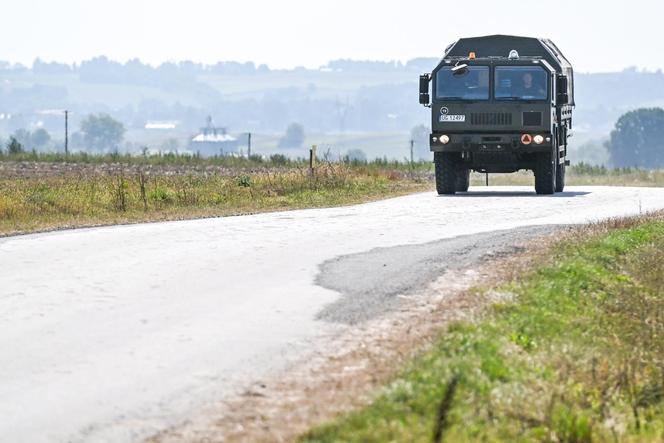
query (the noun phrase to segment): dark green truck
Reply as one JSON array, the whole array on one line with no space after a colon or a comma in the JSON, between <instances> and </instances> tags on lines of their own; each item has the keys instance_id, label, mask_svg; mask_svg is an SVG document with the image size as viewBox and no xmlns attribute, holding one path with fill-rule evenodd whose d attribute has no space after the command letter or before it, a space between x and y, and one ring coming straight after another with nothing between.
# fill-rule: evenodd
<instances>
[{"instance_id":1,"label":"dark green truck","mask_svg":"<svg viewBox=\"0 0 664 443\"><path fill-rule=\"evenodd\" d=\"M468 191L470 170L485 173L507 173L525 169L534 171L536 193L551 194L564 190L568 140L571 135L574 100L573 71L570 64L553 42L546 39L498 35L461 39L448 47L442 60L431 73L420 76L420 103L432 109L430 147L434 154L436 185L439 194L451 194Z\"/></svg>"}]
</instances>

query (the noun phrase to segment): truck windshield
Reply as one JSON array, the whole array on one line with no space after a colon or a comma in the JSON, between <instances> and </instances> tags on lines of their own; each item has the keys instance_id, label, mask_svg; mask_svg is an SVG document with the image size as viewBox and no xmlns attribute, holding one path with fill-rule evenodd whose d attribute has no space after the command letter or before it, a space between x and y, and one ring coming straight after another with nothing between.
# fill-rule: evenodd
<instances>
[{"instance_id":1,"label":"truck windshield","mask_svg":"<svg viewBox=\"0 0 664 443\"><path fill-rule=\"evenodd\" d=\"M495 99L500 100L545 100L548 96L547 73L541 66L499 66L495 68Z\"/></svg>"},{"instance_id":2,"label":"truck windshield","mask_svg":"<svg viewBox=\"0 0 664 443\"><path fill-rule=\"evenodd\" d=\"M453 74L452 67L446 66L439 70L436 76L436 98L440 99L473 100L489 100L489 66L470 66L462 73Z\"/></svg>"}]
</instances>

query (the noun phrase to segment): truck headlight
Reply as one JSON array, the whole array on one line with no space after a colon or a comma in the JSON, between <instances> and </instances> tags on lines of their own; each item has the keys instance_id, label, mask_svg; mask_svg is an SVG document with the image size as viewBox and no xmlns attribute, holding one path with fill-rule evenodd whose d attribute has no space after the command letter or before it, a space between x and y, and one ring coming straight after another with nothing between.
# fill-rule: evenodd
<instances>
[{"instance_id":1,"label":"truck headlight","mask_svg":"<svg viewBox=\"0 0 664 443\"><path fill-rule=\"evenodd\" d=\"M536 144L542 144L544 140L544 137L541 135L535 135L533 139L533 140L535 143Z\"/></svg>"},{"instance_id":2,"label":"truck headlight","mask_svg":"<svg viewBox=\"0 0 664 443\"><path fill-rule=\"evenodd\" d=\"M446 144L449 143L450 139L451 138L447 135L443 135L440 137L440 141L442 144Z\"/></svg>"}]
</instances>

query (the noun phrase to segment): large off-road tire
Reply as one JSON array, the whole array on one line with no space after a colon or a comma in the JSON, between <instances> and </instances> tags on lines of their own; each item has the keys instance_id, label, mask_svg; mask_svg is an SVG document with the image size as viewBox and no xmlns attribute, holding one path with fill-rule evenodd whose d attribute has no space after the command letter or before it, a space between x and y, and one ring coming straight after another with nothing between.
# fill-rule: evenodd
<instances>
[{"instance_id":1,"label":"large off-road tire","mask_svg":"<svg viewBox=\"0 0 664 443\"><path fill-rule=\"evenodd\" d=\"M534 172L535 178L535 189L537 194L554 194L556 189L556 183L557 167L558 160L552 149L550 153L538 153Z\"/></svg>"},{"instance_id":2,"label":"large off-road tire","mask_svg":"<svg viewBox=\"0 0 664 443\"><path fill-rule=\"evenodd\" d=\"M436 184L436 188L439 195L453 195L456 191L456 181L458 165L460 161L460 154L456 153L442 152L434 152L434 160Z\"/></svg>"},{"instance_id":3,"label":"large off-road tire","mask_svg":"<svg viewBox=\"0 0 664 443\"><path fill-rule=\"evenodd\" d=\"M470 171L471 170L464 168L457 169L456 182L456 192L467 192L469 187Z\"/></svg>"},{"instance_id":4,"label":"large off-road tire","mask_svg":"<svg viewBox=\"0 0 664 443\"><path fill-rule=\"evenodd\" d=\"M556 176L556 192L564 192L565 182L566 169L566 165L563 161L563 163L558 163L557 165Z\"/></svg>"}]
</instances>

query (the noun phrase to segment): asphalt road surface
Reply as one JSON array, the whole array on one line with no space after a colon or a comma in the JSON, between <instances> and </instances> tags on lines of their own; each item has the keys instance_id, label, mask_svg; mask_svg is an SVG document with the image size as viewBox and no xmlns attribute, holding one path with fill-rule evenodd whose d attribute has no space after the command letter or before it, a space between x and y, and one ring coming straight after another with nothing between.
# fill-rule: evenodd
<instances>
[{"instance_id":1,"label":"asphalt road surface","mask_svg":"<svg viewBox=\"0 0 664 443\"><path fill-rule=\"evenodd\" d=\"M425 193L350 207L306 210L224 218L75 230L0 239L0 440L16 442L65 441L132 441L181 421L210 403L234 394L251 381L279 371L306 355L325 337L394 307L397 294L417 291L449 267L482 266L482 256L510 251L518 242L561 226L664 208L664 188L570 187L567 193L538 197L528 188L471 188L470 194L446 197Z\"/></svg>"}]
</instances>

